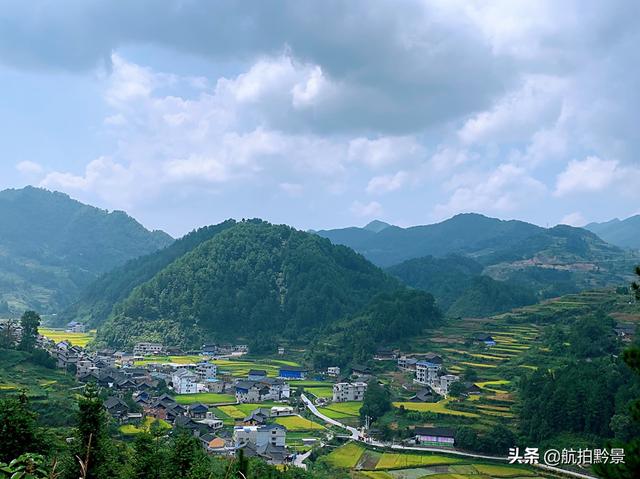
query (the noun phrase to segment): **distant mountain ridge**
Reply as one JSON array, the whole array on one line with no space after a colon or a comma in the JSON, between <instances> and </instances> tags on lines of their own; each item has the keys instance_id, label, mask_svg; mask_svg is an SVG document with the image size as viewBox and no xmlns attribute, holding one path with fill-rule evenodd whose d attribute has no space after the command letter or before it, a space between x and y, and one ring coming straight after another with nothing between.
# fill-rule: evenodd
<instances>
[{"instance_id":1,"label":"distant mountain ridge","mask_svg":"<svg viewBox=\"0 0 640 479\"><path fill-rule=\"evenodd\" d=\"M36 309L43 313L58 311L77 297L80 291L100 275L131 259L151 252L170 244L174 239L162 231L150 231L125 213L120 211L108 212L79 202L62 193L31 187L21 189L11 189L0 191L0 301L6 301L13 312L18 312L27 308Z\"/></svg>"},{"instance_id":2,"label":"distant mountain ridge","mask_svg":"<svg viewBox=\"0 0 640 479\"><path fill-rule=\"evenodd\" d=\"M333 242L351 247L381 267L389 267L410 260L429 256L442 257L452 254L470 257L483 266L483 274L502 281L516 278L523 284L528 284L544 297L558 293L562 294L582 289L626 282L631 277L634 263L639 259L638 255L626 253L618 247L607 243L593 233L584 229L561 225L551 228L544 228L521 221L513 220L506 221L471 213L457 215L440 223L404 228L389 226L377 232L362 228L348 228L318 231L317 234L327 238Z\"/></svg>"},{"instance_id":3,"label":"distant mountain ridge","mask_svg":"<svg viewBox=\"0 0 640 479\"><path fill-rule=\"evenodd\" d=\"M616 218L606 222L598 223L594 222L586 225L584 228L596 234L604 240L621 248L640 249L640 215L635 215L623 220Z\"/></svg>"}]
</instances>

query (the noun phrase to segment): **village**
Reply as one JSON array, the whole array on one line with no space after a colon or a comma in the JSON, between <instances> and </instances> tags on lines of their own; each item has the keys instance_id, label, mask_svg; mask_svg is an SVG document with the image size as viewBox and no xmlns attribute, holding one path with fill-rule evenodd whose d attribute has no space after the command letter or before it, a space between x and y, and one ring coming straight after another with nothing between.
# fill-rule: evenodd
<instances>
[{"instance_id":1,"label":"village","mask_svg":"<svg viewBox=\"0 0 640 479\"><path fill-rule=\"evenodd\" d=\"M84 324L71 322L64 332L47 330L39 336L38 344L55 359L57 367L71 374L80 385L92 383L106 393L104 407L125 436L149 429L154 422L161 429L181 428L191 431L201 442L204 449L210 454L233 455L241 448L248 457L257 456L272 464L295 461L298 454L331 437L344 435L344 429L354 431L352 438L371 442L367 428L361 427L357 415L370 381L386 382L387 378L377 378L371 366L354 364L346 372L335 366L314 372L288 359L284 347L279 347L272 360L247 360L250 350L243 344L205 344L197 351L185 351L151 342L138 342L131 351L100 350L94 351L73 343L73 337L82 337L85 333ZM383 370L392 369L412 379L403 388L412 393L403 404L434 404L448 397L452 388L466 396L481 394L479 386L444 368L442 355L431 352L404 354L397 350L379 349L368 364L384 365ZM415 446L453 447L456 443L454 429L435 425L431 427L418 426L406 443ZM351 411L340 418L339 427L323 414L333 415L341 403ZM486 348L497 345L492 336L479 334L471 339ZM311 396L314 407L307 409L305 401ZM47 336L71 338L56 341Z\"/></svg>"}]
</instances>

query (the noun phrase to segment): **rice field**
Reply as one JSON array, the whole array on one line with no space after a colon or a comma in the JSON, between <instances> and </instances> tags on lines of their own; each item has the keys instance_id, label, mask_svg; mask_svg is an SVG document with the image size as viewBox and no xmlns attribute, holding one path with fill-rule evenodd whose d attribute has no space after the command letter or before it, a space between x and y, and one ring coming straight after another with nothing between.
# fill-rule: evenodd
<instances>
[{"instance_id":1,"label":"rice field","mask_svg":"<svg viewBox=\"0 0 640 479\"><path fill-rule=\"evenodd\" d=\"M404 402L394 402L393 405L398 408L402 406L407 410L411 411L426 412L454 416L459 416L476 418L480 416L475 413L450 409L446 407L451 401L451 397L434 403Z\"/></svg>"},{"instance_id":2,"label":"rice field","mask_svg":"<svg viewBox=\"0 0 640 479\"><path fill-rule=\"evenodd\" d=\"M85 347L88 343L94 339L97 330L93 330L83 333L68 332L62 329L44 328L38 328L38 333L57 343L61 341L67 341L76 346Z\"/></svg>"},{"instance_id":3,"label":"rice field","mask_svg":"<svg viewBox=\"0 0 640 479\"><path fill-rule=\"evenodd\" d=\"M122 434L129 435L133 435L138 434L142 432L148 432L151 428L152 424L156 421L153 417L146 417L144 421L138 426L131 424L127 424L120 426L119 430ZM171 425L165 420L160 419L157 420L158 427L162 430L167 430L171 429Z\"/></svg>"},{"instance_id":4,"label":"rice field","mask_svg":"<svg viewBox=\"0 0 640 479\"><path fill-rule=\"evenodd\" d=\"M315 422L300 416L292 416L280 417L275 420L276 423L281 425L285 427L288 431L303 431L320 430L324 430L325 427Z\"/></svg>"},{"instance_id":5,"label":"rice field","mask_svg":"<svg viewBox=\"0 0 640 479\"><path fill-rule=\"evenodd\" d=\"M345 445L338 448L327 455L324 460L335 467L350 469L356 466L365 450L365 448L359 444L354 442L350 442Z\"/></svg>"},{"instance_id":6,"label":"rice field","mask_svg":"<svg viewBox=\"0 0 640 479\"><path fill-rule=\"evenodd\" d=\"M384 453L378 463L376 464L375 469L402 469L423 466L428 466L450 464L458 463L464 461L461 459L444 456L432 455L427 455L415 453Z\"/></svg>"},{"instance_id":7,"label":"rice field","mask_svg":"<svg viewBox=\"0 0 640 479\"><path fill-rule=\"evenodd\" d=\"M213 404L235 402L236 400L234 395L205 392L206 393L186 394L179 394L174 396L177 403L185 405L200 403L206 404L208 405Z\"/></svg>"},{"instance_id":8,"label":"rice field","mask_svg":"<svg viewBox=\"0 0 640 479\"><path fill-rule=\"evenodd\" d=\"M341 419L353 417L359 417L359 411L362 406L362 402L344 402L342 403L334 403L327 407L321 408L317 408L321 413L333 419Z\"/></svg>"}]
</instances>

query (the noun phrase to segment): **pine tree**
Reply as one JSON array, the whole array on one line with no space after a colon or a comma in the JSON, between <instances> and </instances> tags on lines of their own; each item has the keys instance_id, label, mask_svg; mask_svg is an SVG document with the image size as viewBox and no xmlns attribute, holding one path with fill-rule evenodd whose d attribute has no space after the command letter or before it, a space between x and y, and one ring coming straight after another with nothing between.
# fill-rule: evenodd
<instances>
[{"instance_id":1,"label":"pine tree","mask_svg":"<svg viewBox=\"0 0 640 479\"><path fill-rule=\"evenodd\" d=\"M35 347L38 335L38 330L41 320L40 316L35 311L26 311L22 316L20 321L22 329L20 345L20 349L26 351L32 351Z\"/></svg>"}]
</instances>

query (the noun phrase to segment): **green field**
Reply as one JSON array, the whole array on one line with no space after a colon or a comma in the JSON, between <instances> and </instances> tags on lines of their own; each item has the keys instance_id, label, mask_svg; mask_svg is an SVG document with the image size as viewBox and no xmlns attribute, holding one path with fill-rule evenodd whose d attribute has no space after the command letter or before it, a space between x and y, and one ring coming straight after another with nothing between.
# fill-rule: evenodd
<instances>
[{"instance_id":1,"label":"green field","mask_svg":"<svg viewBox=\"0 0 640 479\"><path fill-rule=\"evenodd\" d=\"M463 462L462 459L455 458L444 456L419 454L417 453L384 453L375 467L377 469L402 469L422 466L451 464Z\"/></svg>"},{"instance_id":2,"label":"green field","mask_svg":"<svg viewBox=\"0 0 640 479\"><path fill-rule=\"evenodd\" d=\"M181 394L175 395L175 400L180 404L186 405L199 403L208 404L229 403L235 402L235 395L226 394L210 393L206 393L186 394Z\"/></svg>"},{"instance_id":3,"label":"green field","mask_svg":"<svg viewBox=\"0 0 640 479\"><path fill-rule=\"evenodd\" d=\"M67 341L76 346L85 347L90 341L94 339L96 331L94 330L84 333L79 333L67 332L62 329L40 328L37 331L42 335L57 343L61 341Z\"/></svg>"},{"instance_id":4,"label":"green field","mask_svg":"<svg viewBox=\"0 0 640 479\"><path fill-rule=\"evenodd\" d=\"M335 467L350 469L355 467L366 449L362 446L354 442L351 442L329 453L325 458L326 462L327 462Z\"/></svg>"},{"instance_id":5,"label":"green field","mask_svg":"<svg viewBox=\"0 0 640 479\"><path fill-rule=\"evenodd\" d=\"M432 403L406 402L395 402L392 404L396 407L403 406L405 410L424 412L429 412L446 415L470 417L479 417L478 414L450 409L446 407L452 400L448 398L438 402Z\"/></svg>"},{"instance_id":6,"label":"green field","mask_svg":"<svg viewBox=\"0 0 640 479\"><path fill-rule=\"evenodd\" d=\"M304 431L319 430L323 430L326 428L319 424L308 419L304 418L300 416L288 416L284 417L280 417L275 420L276 423L286 427L288 431Z\"/></svg>"},{"instance_id":7,"label":"green field","mask_svg":"<svg viewBox=\"0 0 640 479\"><path fill-rule=\"evenodd\" d=\"M151 426L156 420L151 417L146 417L143 422L138 426L131 424L126 424L119 427L120 433L127 435L133 435L138 434L142 432L147 432L150 430ZM167 430L171 429L171 425L164 420L160 419L157 422L161 430Z\"/></svg>"},{"instance_id":8,"label":"green field","mask_svg":"<svg viewBox=\"0 0 640 479\"><path fill-rule=\"evenodd\" d=\"M362 402L345 402L341 403L333 403L327 407L318 408L319 412L333 419L342 419L352 417L359 417L359 411L362 406Z\"/></svg>"}]
</instances>

